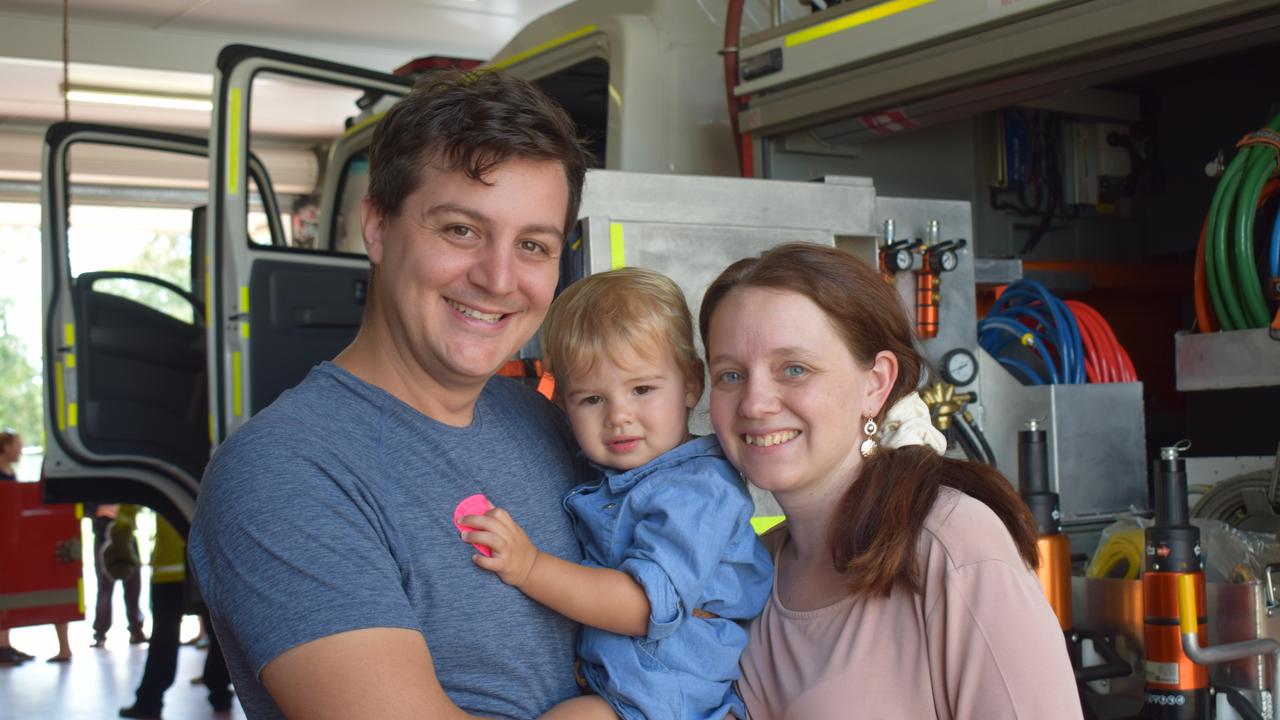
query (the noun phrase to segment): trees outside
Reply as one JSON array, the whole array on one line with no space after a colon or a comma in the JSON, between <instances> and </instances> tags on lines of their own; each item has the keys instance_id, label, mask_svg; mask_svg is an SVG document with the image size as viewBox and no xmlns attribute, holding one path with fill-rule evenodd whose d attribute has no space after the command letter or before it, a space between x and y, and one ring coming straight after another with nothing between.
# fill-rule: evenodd
<instances>
[{"instance_id":1,"label":"trees outside","mask_svg":"<svg viewBox=\"0 0 1280 720\"><path fill-rule=\"evenodd\" d=\"M43 412L42 401L43 375L40 368L31 362L27 348L19 334L11 331L11 320L14 303L10 298L0 296L0 414L0 423L17 431L28 446L43 446Z\"/></svg>"}]
</instances>

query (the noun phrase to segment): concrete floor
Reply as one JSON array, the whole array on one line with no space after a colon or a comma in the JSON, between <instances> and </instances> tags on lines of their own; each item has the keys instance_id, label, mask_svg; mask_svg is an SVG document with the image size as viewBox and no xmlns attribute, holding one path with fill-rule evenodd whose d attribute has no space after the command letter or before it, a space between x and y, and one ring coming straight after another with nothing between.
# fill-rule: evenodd
<instances>
[{"instance_id":1,"label":"concrete floor","mask_svg":"<svg viewBox=\"0 0 1280 720\"><path fill-rule=\"evenodd\" d=\"M136 688L141 679L148 645L129 645L121 584L115 586L113 616L115 623L108 634L105 648L92 648L93 605L97 589L96 576L91 565L85 564L85 597L90 606L85 620L69 624L69 639L74 658L68 663L46 663L46 659L57 654L56 636L51 626L15 628L10 633L11 645L37 657L18 666L0 666L0 720L50 719L69 720L104 720L117 717L118 708L134 704ZM180 647L176 679L166 694L163 716L168 719L245 718L244 713L236 701L230 713L214 713L207 699L207 689L202 685L192 685L191 679L202 675L205 651L190 645ZM144 567L141 603L147 618L144 630L150 635L149 594L149 567ZM198 618L188 615L183 621L183 640L194 638L199 630ZM90 551L86 560L93 559Z\"/></svg>"}]
</instances>

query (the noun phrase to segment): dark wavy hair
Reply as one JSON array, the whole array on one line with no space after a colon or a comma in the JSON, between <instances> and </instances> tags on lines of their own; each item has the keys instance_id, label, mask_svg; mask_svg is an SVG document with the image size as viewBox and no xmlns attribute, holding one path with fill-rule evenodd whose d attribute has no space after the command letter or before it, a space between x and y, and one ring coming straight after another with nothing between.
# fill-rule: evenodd
<instances>
[{"instance_id":1,"label":"dark wavy hair","mask_svg":"<svg viewBox=\"0 0 1280 720\"><path fill-rule=\"evenodd\" d=\"M385 216L397 215L406 197L423 184L423 166L429 163L446 171L462 170L469 177L483 183L488 173L509 159L553 160L562 163L570 192L564 228L567 235L576 221L590 155L581 142L575 126L562 107L530 82L498 71L443 71L422 77L407 96L396 103L376 125L371 143L368 195L374 207Z\"/></svg>"},{"instance_id":2,"label":"dark wavy hair","mask_svg":"<svg viewBox=\"0 0 1280 720\"><path fill-rule=\"evenodd\" d=\"M943 457L929 448L915 445L892 450L882 446L861 464L858 476L840 499L829 531L828 542L834 567L847 576L851 593L888 595L896 584L918 593L921 586L916 550L919 534L942 486L952 487L986 504L1005 524L1022 559L1032 568L1038 567L1035 524L1028 509L1009 481L991 466ZM709 325L718 305L737 287L756 287L790 291L805 296L820 307L838 330L854 358L863 368L870 368L879 351L891 351L898 359L899 373L877 420L880 425L889 407L917 388L925 362L915 347L911 324L896 292L865 262L834 248L804 242L778 246L755 258L743 259L727 267L705 292L698 322L710 358Z\"/></svg>"}]
</instances>

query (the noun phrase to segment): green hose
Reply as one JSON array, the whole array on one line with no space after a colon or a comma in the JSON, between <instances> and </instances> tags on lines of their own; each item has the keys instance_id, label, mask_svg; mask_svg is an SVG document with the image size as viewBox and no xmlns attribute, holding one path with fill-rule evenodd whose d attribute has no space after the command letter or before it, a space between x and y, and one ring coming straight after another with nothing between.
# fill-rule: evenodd
<instances>
[{"instance_id":1,"label":"green hose","mask_svg":"<svg viewBox=\"0 0 1280 720\"><path fill-rule=\"evenodd\" d=\"M1254 220L1257 210L1257 204L1265 184L1276 166L1276 152L1266 148L1252 147L1253 152L1238 202L1236 217L1235 267L1238 285L1249 327L1258 328L1267 326L1270 318L1258 273L1254 251Z\"/></svg>"},{"instance_id":2,"label":"green hose","mask_svg":"<svg viewBox=\"0 0 1280 720\"><path fill-rule=\"evenodd\" d=\"M1212 272L1208 273L1209 286L1215 302L1215 308L1223 330L1235 330L1245 328L1243 313L1232 292L1228 254L1227 234L1228 224L1225 219L1230 216L1230 207L1235 196L1244 162L1244 153L1239 153L1229 164L1216 189L1210 208L1210 227L1207 236L1209 247L1206 251L1206 260L1212 259ZM1218 307L1220 298L1222 307Z\"/></svg>"},{"instance_id":3,"label":"green hose","mask_svg":"<svg viewBox=\"0 0 1280 720\"><path fill-rule=\"evenodd\" d=\"M1269 314L1254 254L1254 218L1263 188L1278 164L1277 153L1273 148L1253 145L1242 148L1228 165L1215 190L1210 207L1205 253L1206 275L1212 303L1223 330L1235 330L1268 326ZM1280 130L1280 113L1266 126L1272 130Z\"/></svg>"}]
</instances>

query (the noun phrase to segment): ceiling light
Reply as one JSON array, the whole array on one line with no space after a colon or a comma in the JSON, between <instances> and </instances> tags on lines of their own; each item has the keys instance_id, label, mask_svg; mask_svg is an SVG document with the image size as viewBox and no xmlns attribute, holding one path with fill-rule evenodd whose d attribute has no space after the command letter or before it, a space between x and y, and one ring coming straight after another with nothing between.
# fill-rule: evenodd
<instances>
[{"instance_id":1,"label":"ceiling light","mask_svg":"<svg viewBox=\"0 0 1280 720\"><path fill-rule=\"evenodd\" d=\"M165 93L109 88L83 86L72 84L67 90L67 99L71 101L143 107L211 112L213 102L206 96Z\"/></svg>"}]
</instances>

